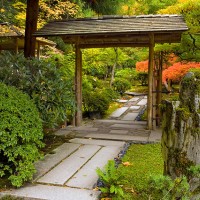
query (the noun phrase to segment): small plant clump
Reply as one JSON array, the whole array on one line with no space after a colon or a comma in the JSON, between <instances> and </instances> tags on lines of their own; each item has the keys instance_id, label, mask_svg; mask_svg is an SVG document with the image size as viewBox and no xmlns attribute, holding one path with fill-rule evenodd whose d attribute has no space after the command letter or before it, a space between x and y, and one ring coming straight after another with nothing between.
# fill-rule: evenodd
<instances>
[{"instance_id":1,"label":"small plant clump","mask_svg":"<svg viewBox=\"0 0 200 200\"><path fill-rule=\"evenodd\" d=\"M115 161L111 160L109 160L107 164L104 168L104 170L102 170L99 168L98 167L96 171L99 177L102 182L102 187L101 185L100 189L103 194L104 195L108 196L112 196L117 195L123 197L124 195L123 189L122 188L119 183L122 178L117 172L117 168L115 166Z\"/></svg>"},{"instance_id":2,"label":"small plant clump","mask_svg":"<svg viewBox=\"0 0 200 200\"><path fill-rule=\"evenodd\" d=\"M13 186L20 187L26 181L31 179L33 174L35 171L34 162L41 157L40 153L38 149L43 146L42 140L43 138L42 126L42 122L39 116L39 113L35 105L32 100L30 100L29 96L25 94L13 87L0 83L0 177L6 176L11 182Z\"/></svg>"}]
</instances>

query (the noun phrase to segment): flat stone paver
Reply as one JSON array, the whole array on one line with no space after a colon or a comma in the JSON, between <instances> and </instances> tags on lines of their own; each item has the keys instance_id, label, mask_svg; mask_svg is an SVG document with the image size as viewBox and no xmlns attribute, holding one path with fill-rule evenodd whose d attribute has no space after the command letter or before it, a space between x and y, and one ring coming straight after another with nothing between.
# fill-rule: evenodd
<instances>
[{"instance_id":1,"label":"flat stone paver","mask_svg":"<svg viewBox=\"0 0 200 200\"><path fill-rule=\"evenodd\" d=\"M139 110L141 106L137 105L138 106L130 106L130 110Z\"/></svg>"},{"instance_id":2,"label":"flat stone paver","mask_svg":"<svg viewBox=\"0 0 200 200\"><path fill-rule=\"evenodd\" d=\"M42 185L38 184L36 185L32 185L20 188L20 189L13 190L6 192L2 192L0 193L5 195L7 194L16 196L21 197L32 198L46 200L98 200L100 192L99 191L87 190L79 189L75 188L63 187L52 186L46 185Z\"/></svg>"},{"instance_id":3,"label":"flat stone paver","mask_svg":"<svg viewBox=\"0 0 200 200\"><path fill-rule=\"evenodd\" d=\"M160 142L161 140L162 134L162 130L160 129L156 129L158 130L152 130L150 136L149 137L149 141L152 142Z\"/></svg>"},{"instance_id":4,"label":"flat stone paver","mask_svg":"<svg viewBox=\"0 0 200 200\"><path fill-rule=\"evenodd\" d=\"M115 140L126 141L142 141L147 142L148 140L148 136L144 137L140 136L122 135L116 135L100 134L89 134L85 136L89 138L105 139Z\"/></svg>"},{"instance_id":5,"label":"flat stone paver","mask_svg":"<svg viewBox=\"0 0 200 200\"><path fill-rule=\"evenodd\" d=\"M128 132L128 130L112 130L108 133L115 134L127 134Z\"/></svg>"},{"instance_id":6,"label":"flat stone paver","mask_svg":"<svg viewBox=\"0 0 200 200\"><path fill-rule=\"evenodd\" d=\"M58 165L49 172L39 179L36 181L40 183L45 183L62 185L79 170L101 147L100 146L92 145L85 145L83 146L82 146L74 153L64 160Z\"/></svg>"},{"instance_id":7,"label":"flat stone paver","mask_svg":"<svg viewBox=\"0 0 200 200\"><path fill-rule=\"evenodd\" d=\"M125 103L129 101L127 100L119 99L121 100L115 100L120 103Z\"/></svg>"},{"instance_id":8,"label":"flat stone paver","mask_svg":"<svg viewBox=\"0 0 200 200\"><path fill-rule=\"evenodd\" d=\"M120 124L114 124L109 127L113 128L117 128L130 129L145 129L145 127L142 123L141 125L139 124L135 125L137 124L133 125L129 124L122 124L118 123Z\"/></svg>"},{"instance_id":9,"label":"flat stone paver","mask_svg":"<svg viewBox=\"0 0 200 200\"><path fill-rule=\"evenodd\" d=\"M134 121L138 115L140 113L128 113L121 119L123 120Z\"/></svg>"},{"instance_id":10,"label":"flat stone paver","mask_svg":"<svg viewBox=\"0 0 200 200\"><path fill-rule=\"evenodd\" d=\"M76 138L72 139L68 142L79 144L86 144L91 145L106 146L122 146L126 143L125 142L117 141L103 140L89 139L85 139Z\"/></svg>"},{"instance_id":11,"label":"flat stone paver","mask_svg":"<svg viewBox=\"0 0 200 200\"><path fill-rule=\"evenodd\" d=\"M89 189L93 189L94 184L96 184L98 179L98 176L96 172L97 167L101 168L101 169L107 164L108 160L113 160L119 153L121 149L121 147L117 146L106 146L108 147L104 147L94 155L94 157L75 174L66 184L67 186L72 187L85 188Z\"/></svg>"},{"instance_id":12,"label":"flat stone paver","mask_svg":"<svg viewBox=\"0 0 200 200\"><path fill-rule=\"evenodd\" d=\"M139 100L139 98L135 97L128 100L131 102L135 102Z\"/></svg>"},{"instance_id":13,"label":"flat stone paver","mask_svg":"<svg viewBox=\"0 0 200 200\"><path fill-rule=\"evenodd\" d=\"M34 179L36 179L38 178L47 172L60 162L65 158L68 156L76 150L81 146L81 144L77 144L65 143L63 144L51 152L53 152L53 154L47 154L44 158L43 160L38 161L35 165L37 172L34 176Z\"/></svg>"},{"instance_id":14,"label":"flat stone paver","mask_svg":"<svg viewBox=\"0 0 200 200\"><path fill-rule=\"evenodd\" d=\"M128 107L120 107L122 108L118 108L115 112L112 113L110 117L116 117L114 118L119 117L128 110Z\"/></svg>"},{"instance_id":15,"label":"flat stone paver","mask_svg":"<svg viewBox=\"0 0 200 200\"><path fill-rule=\"evenodd\" d=\"M98 128L90 127L85 126L82 126L78 127L74 127L73 130L76 131L98 131Z\"/></svg>"},{"instance_id":16,"label":"flat stone paver","mask_svg":"<svg viewBox=\"0 0 200 200\"><path fill-rule=\"evenodd\" d=\"M139 105L146 105L147 103L147 99L143 99L141 100L136 104Z\"/></svg>"},{"instance_id":17,"label":"flat stone paver","mask_svg":"<svg viewBox=\"0 0 200 200\"><path fill-rule=\"evenodd\" d=\"M103 123L110 124L122 124L137 125L142 125L146 126L147 124L147 122L145 121L136 121L132 122L123 120L119 119L121 120L113 119L103 119L101 120L95 120L95 124L105 124Z\"/></svg>"}]
</instances>

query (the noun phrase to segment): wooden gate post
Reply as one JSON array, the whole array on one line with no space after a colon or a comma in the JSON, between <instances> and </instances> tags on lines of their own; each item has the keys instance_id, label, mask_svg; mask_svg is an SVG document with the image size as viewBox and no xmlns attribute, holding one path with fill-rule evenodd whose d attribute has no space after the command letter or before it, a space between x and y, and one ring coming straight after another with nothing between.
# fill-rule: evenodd
<instances>
[{"instance_id":1,"label":"wooden gate post","mask_svg":"<svg viewBox=\"0 0 200 200\"><path fill-rule=\"evenodd\" d=\"M82 53L79 46L77 45L75 46L76 50L76 59L75 76L75 95L76 105L75 122L75 126L80 126L82 121Z\"/></svg>"},{"instance_id":2,"label":"wooden gate post","mask_svg":"<svg viewBox=\"0 0 200 200\"><path fill-rule=\"evenodd\" d=\"M149 47L149 56L148 73L148 94L147 111L147 118L148 116L147 126L148 130L152 130L153 128L153 77L154 61L154 48L155 44L154 39L154 34L152 33L150 34L149 35L149 42L150 40Z\"/></svg>"}]
</instances>

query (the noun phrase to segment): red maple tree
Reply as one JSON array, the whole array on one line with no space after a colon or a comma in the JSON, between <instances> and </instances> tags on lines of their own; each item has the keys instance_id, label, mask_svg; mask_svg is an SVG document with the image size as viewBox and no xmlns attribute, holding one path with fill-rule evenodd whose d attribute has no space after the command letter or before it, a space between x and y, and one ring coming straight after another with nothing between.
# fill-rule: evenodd
<instances>
[{"instance_id":1,"label":"red maple tree","mask_svg":"<svg viewBox=\"0 0 200 200\"><path fill-rule=\"evenodd\" d=\"M174 82L179 82L183 77L189 70L189 69L194 68L200 68L200 63L198 62L176 62L178 63L174 63L174 64L163 71L162 81L165 82L168 80L170 80Z\"/></svg>"}]
</instances>

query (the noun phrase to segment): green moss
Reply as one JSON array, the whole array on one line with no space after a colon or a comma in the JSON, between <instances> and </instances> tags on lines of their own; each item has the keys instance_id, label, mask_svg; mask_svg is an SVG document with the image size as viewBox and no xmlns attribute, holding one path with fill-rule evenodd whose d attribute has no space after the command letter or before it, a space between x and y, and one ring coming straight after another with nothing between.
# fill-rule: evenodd
<instances>
[{"instance_id":1,"label":"green moss","mask_svg":"<svg viewBox=\"0 0 200 200\"><path fill-rule=\"evenodd\" d=\"M186 152L181 152L181 150L180 149L177 149L169 151L169 158L170 160L174 160L172 167L173 167L177 177L181 177L179 176L184 175L187 177L189 176L188 172L188 168L189 168L194 165L194 162L188 159L187 154Z\"/></svg>"},{"instance_id":2,"label":"green moss","mask_svg":"<svg viewBox=\"0 0 200 200\"><path fill-rule=\"evenodd\" d=\"M146 191L148 187L148 182L151 175L153 176L158 174L162 175L163 173L163 161L161 151L161 145L160 143L158 144L149 144L145 145L139 144L135 144L131 145L127 152L125 156L123 157L122 162L129 162L131 166L126 166L122 164L118 167L118 171L119 175L123 176L124 178L120 183L125 191L125 195L123 198L125 200L141 200L148 199L146 196ZM120 197L118 198L114 198L119 200L123 199Z\"/></svg>"},{"instance_id":3,"label":"green moss","mask_svg":"<svg viewBox=\"0 0 200 200\"><path fill-rule=\"evenodd\" d=\"M189 108L185 107L178 107L177 109L176 107L177 116L180 116L183 121L187 121L189 118L189 116L190 118L192 114L189 110ZM179 113L181 114L178 114Z\"/></svg>"}]
</instances>

